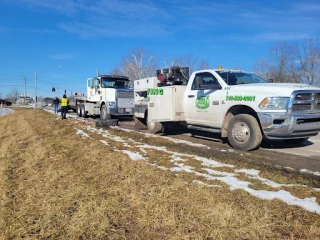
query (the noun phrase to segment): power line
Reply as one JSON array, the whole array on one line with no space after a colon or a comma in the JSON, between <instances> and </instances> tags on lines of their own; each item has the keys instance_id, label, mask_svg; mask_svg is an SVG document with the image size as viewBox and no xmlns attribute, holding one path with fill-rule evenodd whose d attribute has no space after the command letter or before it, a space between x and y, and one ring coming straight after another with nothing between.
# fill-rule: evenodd
<instances>
[{"instance_id":1,"label":"power line","mask_svg":"<svg viewBox=\"0 0 320 240\"><path fill-rule=\"evenodd\" d=\"M48 84L52 84L50 85L55 87L56 86L60 87L59 86L62 88L63 88L68 91L73 92L75 91L73 90L71 90L67 88L64 88L66 87L59 84L48 82L42 80L38 80L38 81L43 82Z\"/></svg>"},{"instance_id":2,"label":"power line","mask_svg":"<svg viewBox=\"0 0 320 240\"><path fill-rule=\"evenodd\" d=\"M25 84L0 84L0 86L22 86Z\"/></svg>"}]
</instances>

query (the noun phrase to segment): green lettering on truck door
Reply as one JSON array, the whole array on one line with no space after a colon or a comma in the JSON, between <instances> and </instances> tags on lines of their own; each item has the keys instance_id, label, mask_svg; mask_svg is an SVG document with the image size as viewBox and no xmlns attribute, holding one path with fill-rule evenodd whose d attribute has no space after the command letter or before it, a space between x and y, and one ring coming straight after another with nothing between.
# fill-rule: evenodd
<instances>
[{"instance_id":1,"label":"green lettering on truck door","mask_svg":"<svg viewBox=\"0 0 320 240\"><path fill-rule=\"evenodd\" d=\"M164 90L161 88L157 88L153 89L151 88L147 90L147 95L163 95L164 94Z\"/></svg>"}]
</instances>

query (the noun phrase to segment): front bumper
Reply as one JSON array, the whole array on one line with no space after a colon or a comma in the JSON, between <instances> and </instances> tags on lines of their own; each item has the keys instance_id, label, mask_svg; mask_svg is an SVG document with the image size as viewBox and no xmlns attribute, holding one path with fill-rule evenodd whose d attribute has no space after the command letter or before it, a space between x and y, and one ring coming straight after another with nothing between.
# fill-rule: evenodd
<instances>
[{"instance_id":1,"label":"front bumper","mask_svg":"<svg viewBox=\"0 0 320 240\"><path fill-rule=\"evenodd\" d=\"M320 114L305 114L295 115L291 114L291 115L275 113L258 113L258 117L260 121L262 129L266 138L271 139L284 139L301 138L315 136L320 132Z\"/></svg>"},{"instance_id":2,"label":"front bumper","mask_svg":"<svg viewBox=\"0 0 320 240\"><path fill-rule=\"evenodd\" d=\"M132 116L134 113L134 108L126 108L110 107L109 105L108 110L108 114L118 116Z\"/></svg>"}]
</instances>

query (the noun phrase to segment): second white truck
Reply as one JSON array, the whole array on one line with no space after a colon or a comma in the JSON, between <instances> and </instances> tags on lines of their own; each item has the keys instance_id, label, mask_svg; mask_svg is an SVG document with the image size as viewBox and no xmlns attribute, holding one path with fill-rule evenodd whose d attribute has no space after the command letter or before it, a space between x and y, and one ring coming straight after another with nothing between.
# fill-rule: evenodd
<instances>
[{"instance_id":1,"label":"second white truck","mask_svg":"<svg viewBox=\"0 0 320 240\"><path fill-rule=\"evenodd\" d=\"M89 115L95 116L99 114L101 119L106 120L113 118L122 117L133 117L134 107L134 96L133 89L129 87L129 81L128 77L115 75L110 75L102 74L97 77L87 78L87 95L86 100L82 100L78 98L76 103L77 107L77 112L78 116L82 117L86 117Z\"/></svg>"},{"instance_id":2,"label":"second white truck","mask_svg":"<svg viewBox=\"0 0 320 240\"><path fill-rule=\"evenodd\" d=\"M320 130L320 88L298 83L269 83L254 74L240 70L226 69L210 69L193 72L189 78L188 71L184 68L176 67L157 71L157 77L135 80L134 84L135 98L135 121L146 125L151 133L166 131L166 126L172 123L178 123L194 127L203 130L213 129L221 132L221 138L227 138L232 147L242 150L251 150L259 147L264 137L268 139L282 139L292 143L301 144L310 137L317 135Z\"/></svg>"}]
</instances>

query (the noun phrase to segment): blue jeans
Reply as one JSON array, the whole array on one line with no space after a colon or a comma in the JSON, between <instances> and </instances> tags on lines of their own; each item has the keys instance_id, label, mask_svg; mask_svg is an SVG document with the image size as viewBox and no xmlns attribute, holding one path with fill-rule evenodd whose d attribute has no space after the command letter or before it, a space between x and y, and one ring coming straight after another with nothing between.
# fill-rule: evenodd
<instances>
[{"instance_id":1,"label":"blue jeans","mask_svg":"<svg viewBox=\"0 0 320 240\"><path fill-rule=\"evenodd\" d=\"M67 107L68 106L61 106L61 117L62 119L66 119Z\"/></svg>"},{"instance_id":2,"label":"blue jeans","mask_svg":"<svg viewBox=\"0 0 320 240\"><path fill-rule=\"evenodd\" d=\"M54 104L54 113L58 113L58 107L59 105L58 104Z\"/></svg>"}]
</instances>

